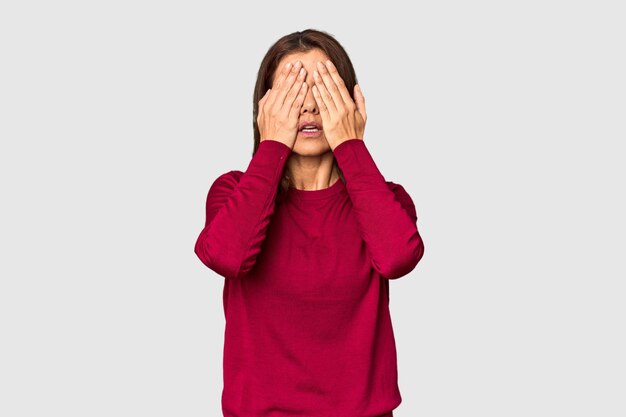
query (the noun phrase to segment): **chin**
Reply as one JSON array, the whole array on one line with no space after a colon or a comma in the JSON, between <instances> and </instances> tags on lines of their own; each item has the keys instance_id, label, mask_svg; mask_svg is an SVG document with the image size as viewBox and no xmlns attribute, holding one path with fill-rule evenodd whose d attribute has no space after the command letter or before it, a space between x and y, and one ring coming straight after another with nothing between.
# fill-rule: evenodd
<instances>
[{"instance_id":1,"label":"chin","mask_svg":"<svg viewBox=\"0 0 626 417\"><path fill-rule=\"evenodd\" d=\"M292 151L297 154L305 156L310 156L319 155L327 152L331 149L325 137L322 134L320 137L310 138L302 137L298 137L295 142Z\"/></svg>"}]
</instances>

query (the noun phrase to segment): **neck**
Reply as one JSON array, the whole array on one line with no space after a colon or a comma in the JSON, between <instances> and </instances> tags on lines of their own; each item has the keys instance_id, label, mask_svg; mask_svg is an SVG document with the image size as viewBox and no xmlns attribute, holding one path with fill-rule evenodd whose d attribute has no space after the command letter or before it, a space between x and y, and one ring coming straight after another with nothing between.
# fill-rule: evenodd
<instances>
[{"instance_id":1,"label":"neck","mask_svg":"<svg viewBox=\"0 0 626 417\"><path fill-rule=\"evenodd\" d=\"M291 155L285 168L287 176L289 180L289 186L297 189L306 190L318 190L327 188L336 182L340 177L336 162L332 153L313 157Z\"/></svg>"}]
</instances>

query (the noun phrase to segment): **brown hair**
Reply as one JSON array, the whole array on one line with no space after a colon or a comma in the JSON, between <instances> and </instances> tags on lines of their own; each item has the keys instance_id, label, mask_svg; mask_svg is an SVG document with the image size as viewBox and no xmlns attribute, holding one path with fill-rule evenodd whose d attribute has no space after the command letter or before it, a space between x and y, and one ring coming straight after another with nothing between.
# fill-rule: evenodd
<instances>
[{"instance_id":1,"label":"brown hair","mask_svg":"<svg viewBox=\"0 0 626 417\"><path fill-rule=\"evenodd\" d=\"M252 155L256 154L260 141L260 132L257 124L258 102L272 86L272 79L278 64L284 57L292 53L305 52L318 48L326 54L336 67L352 99L354 100L353 91L357 81L355 72L351 61L346 51L332 35L326 32L312 29L307 29L303 31L297 31L282 37L270 47L262 61L258 73L253 98L253 117L254 145ZM286 190L292 182L286 172L284 172L279 189ZM346 181L335 159L334 164L337 168L342 181Z\"/></svg>"}]
</instances>

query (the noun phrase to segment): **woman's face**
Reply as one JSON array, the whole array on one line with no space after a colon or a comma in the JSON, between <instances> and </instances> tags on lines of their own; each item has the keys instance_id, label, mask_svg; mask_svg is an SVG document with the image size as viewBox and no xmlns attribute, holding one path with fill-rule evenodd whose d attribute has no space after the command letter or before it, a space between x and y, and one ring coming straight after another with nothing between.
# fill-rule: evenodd
<instances>
[{"instance_id":1,"label":"woman's face","mask_svg":"<svg viewBox=\"0 0 626 417\"><path fill-rule=\"evenodd\" d=\"M317 69L317 61L325 62L329 57L322 51L317 48L307 52L297 52L287 55L278 63L276 71L272 80L276 78L277 74L284 65L288 62L296 63L297 59L301 61L306 71L306 77L305 81L308 85L306 96L300 111L300 117L298 123L315 121L322 127L322 131L316 136L308 136L299 131L294 145L293 152L302 155L318 155L329 151L330 147L324 135L322 121L317 104L312 91L312 86L315 84L313 75L313 71Z\"/></svg>"}]
</instances>

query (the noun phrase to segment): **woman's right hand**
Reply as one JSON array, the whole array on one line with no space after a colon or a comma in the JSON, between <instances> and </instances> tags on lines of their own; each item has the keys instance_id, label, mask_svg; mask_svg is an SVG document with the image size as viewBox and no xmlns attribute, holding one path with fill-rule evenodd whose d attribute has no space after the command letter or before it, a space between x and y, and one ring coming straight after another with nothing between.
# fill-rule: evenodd
<instances>
[{"instance_id":1,"label":"woman's right hand","mask_svg":"<svg viewBox=\"0 0 626 417\"><path fill-rule=\"evenodd\" d=\"M301 107L304 101L308 87L305 81L306 77L306 71L299 60L295 64L287 63L274 81L272 88L268 90L260 101L257 119L260 135L260 141L268 139L279 141L292 148L296 140Z\"/></svg>"}]
</instances>

